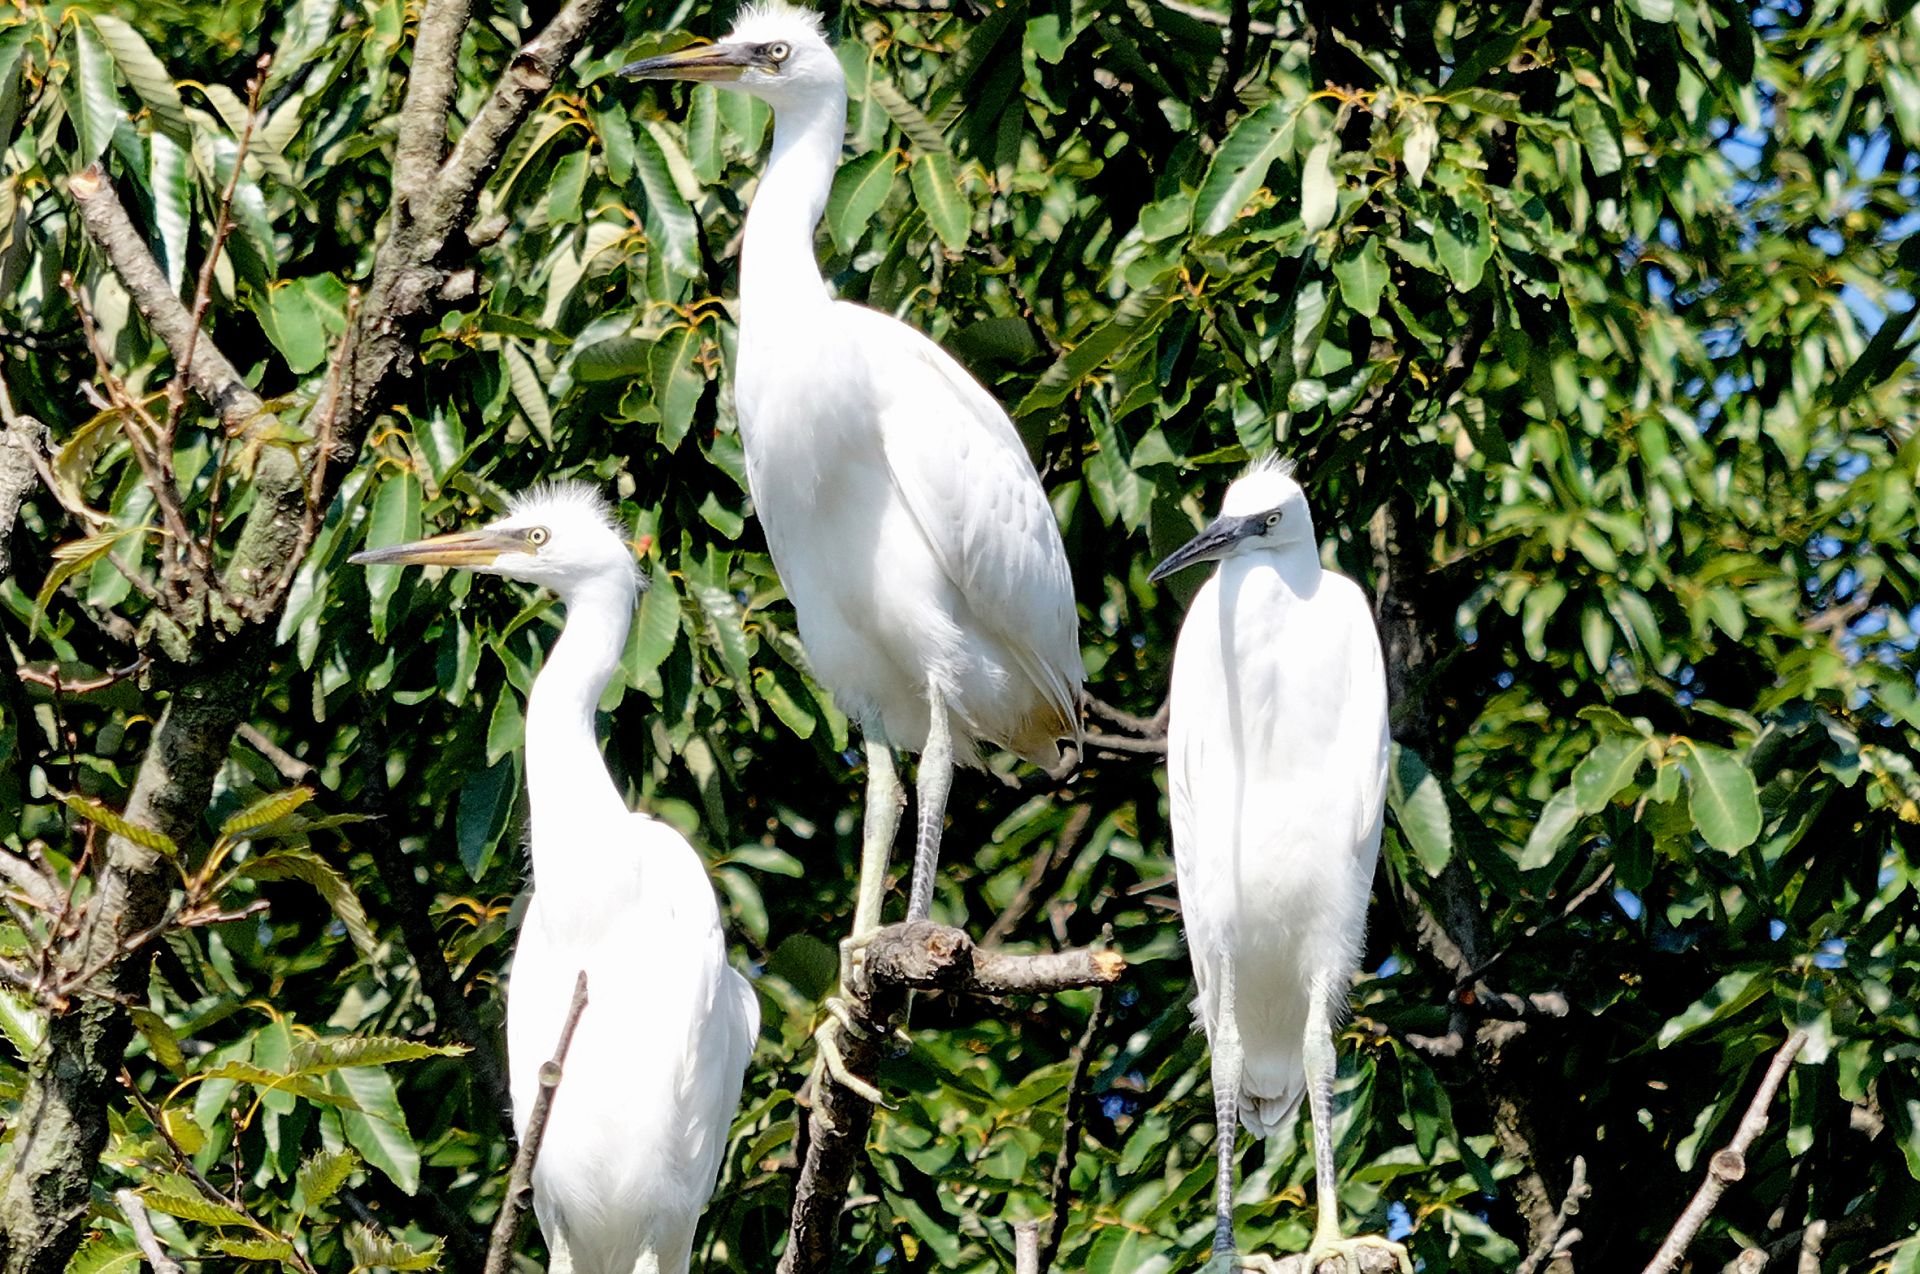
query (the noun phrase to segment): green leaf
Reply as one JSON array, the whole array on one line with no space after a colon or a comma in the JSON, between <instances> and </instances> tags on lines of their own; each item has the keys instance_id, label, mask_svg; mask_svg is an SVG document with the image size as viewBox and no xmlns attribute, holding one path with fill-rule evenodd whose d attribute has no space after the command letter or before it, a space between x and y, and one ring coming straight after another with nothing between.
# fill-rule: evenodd
<instances>
[{"instance_id":1,"label":"green leaf","mask_svg":"<svg viewBox=\"0 0 1920 1274\"><path fill-rule=\"evenodd\" d=\"M943 152L928 152L916 156L911 169L911 182L918 204L942 242L950 251L959 252L965 249L970 231L972 211L959 187L952 159Z\"/></svg>"},{"instance_id":2,"label":"green leaf","mask_svg":"<svg viewBox=\"0 0 1920 1274\"><path fill-rule=\"evenodd\" d=\"M669 451L676 450L690 428L706 384L706 378L696 359L704 346L698 329L691 326L679 326L665 334L654 344L649 356L654 402L661 415L660 442Z\"/></svg>"},{"instance_id":3,"label":"green leaf","mask_svg":"<svg viewBox=\"0 0 1920 1274\"><path fill-rule=\"evenodd\" d=\"M418 1190L421 1156L410 1134L391 1079L384 1070L376 1067L343 1068L324 1075L330 1089L352 1099L359 1109L340 1112L339 1119L348 1142L372 1166L388 1177L404 1194L411 1195Z\"/></svg>"},{"instance_id":4,"label":"green leaf","mask_svg":"<svg viewBox=\"0 0 1920 1274\"><path fill-rule=\"evenodd\" d=\"M553 445L553 420L546 386L531 357L516 341L503 342L501 349L509 384L515 401L536 433L549 448Z\"/></svg>"},{"instance_id":5,"label":"green leaf","mask_svg":"<svg viewBox=\"0 0 1920 1274\"><path fill-rule=\"evenodd\" d=\"M1733 1016L1766 994L1771 984L1757 969L1734 970L1721 977L1705 995L1662 1026L1657 1036L1657 1046L1663 1049L1708 1026Z\"/></svg>"},{"instance_id":6,"label":"green leaf","mask_svg":"<svg viewBox=\"0 0 1920 1274\"><path fill-rule=\"evenodd\" d=\"M1218 149L1195 198L1194 215L1200 234L1218 235L1235 221L1256 190L1265 184L1266 175L1274 161L1292 154L1299 106L1283 97L1277 97L1238 121Z\"/></svg>"},{"instance_id":7,"label":"green leaf","mask_svg":"<svg viewBox=\"0 0 1920 1274\"><path fill-rule=\"evenodd\" d=\"M485 769L470 772L461 786L456 804L456 840L459 857L470 878L477 881L484 875L495 848L506 829L515 794L516 766L513 758L509 757Z\"/></svg>"},{"instance_id":8,"label":"green leaf","mask_svg":"<svg viewBox=\"0 0 1920 1274\"><path fill-rule=\"evenodd\" d=\"M301 787L267 796L251 804L227 819L219 830L222 838L236 838L274 823L298 810L312 800L314 793L310 788Z\"/></svg>"},{"instance_id":9,"label":"green leaf","mask_svg":"<svg viewBox=\"0 0 1920 1274\"><path fill-rule=\"evenodd\" d=\"M497 765L503 757L519 749L524 740L524 721L518 696L510 684L502 683L490 715L485 744L488 766Z\"/></svg>"},{"instance_id":10,"label":"green leaf","mask_svg":"<svg viewBox=\"0 0 1920 1274\"><path fill-rule=\"evenodd\" d=\"M346 1232L346 1246L359 1267L387 1269L393 1271L418 1271L438 1269L443 1253L443 1242L437 1238L425 1248L415 1248L394 1237L377 1233L368 1226L357 1222Z\"/></svg>"},{"instance_id":11,"label":"green leaf","mask_svg":"<svg viewBox=\"0 0 1920 1274\"><path fill-rule=\"evenodd\" d=\"M1380 298L1389 278L1389 273L1382 242L1377 236L1369 235L1356 246L1350 245L1333 261L1332 270L1344 299L1356 311L1370 318L1378 315Z\"/></svg>"},{"instance_id":12,"label":"green leaf","mask_svg":"<svg viewBox=\"0 0 1920 1274\"><path fill-rule=\"evenodd\" d=\"M1154 290L1130 293L1110 319L1096 327L1045 371L1015 409L1014 416L1022 418L1062 403L1108 361L1124 356L1155 330L1175 303L1171 297Z\"/></svg>"},{"instance_id":13,"label":"green leaf","mask_svg":"<svg viewBox=\"0 0 1920 1274\"><path fill-rule=\"evenodd\" d=\"M1674 0L1626 0L1627 5L1639 16L1647 21L1664 24L1674 22L1675 10Z\"/></svg>"},{"instance_id":14,"label":"green leaf","mask_svg":"<svg viewBox=\"0 0 1920 1274\"><path fill-rule=\"evenodd\" d=\"M362 955L371 955L376 944L370 925L356 895L345 877L314 853L303 849L284 849L245 861L237 870L240 875L258 880L298 879L314 887L329 905Z\"/></svg>"},{"instance_id":15,"label":"green leaf","mask_svg":"<svg viewBox=\"0 0 1920 1274\"><path fill-rule=\"evenodd\" d=\"M69 580L107 558L121 541L139 530L135 529L113 529L62 544L54 549L52 555L54 565L48 572L35 599L29 626L29 637L37 632L39 621L59 589Z\"/></svg>"},{"instance_id":16,"label":"green leaf","mask_svg":"<svg viewBox=\"0 0 1920 1274\"><path fill-rule=\"evenodd\" d=\"M645 194L649 232L659 240L654 246L671 270L684 278L698 277L702 273L699 252L699 226L691 208L674 183L666 155L659 142L647 128L641 128L634 133L635 174Z\"/></svg>"},{"instance_id":17,"label":"green leaf","mask_svg":"<svg viewBox=\"0 0 1920 1274\"><path fill-rule=\"evenodd\" d=\"M461 1056L469 1050L463 1045L433 1045L397 1037L348 1035L343 1036L303 1037L295 1043L290 1060L291 1071L304 1076L347 1067L379 1066L434 1057Z\"/></svg>"},{"instance_id":18,"label":"green leaf","mask_svg":"<svg viewBox=\"0 0 1920 1274\"><path fill-rule=\"evenodd\" d=\"M66 1268L66 1274L138 1274L147 1268L144 1257L131 1241L120 1239L110 1233L102 1231L94 1233L75 1255Z\"/></svg>"},{"instance_id":19,"label":"green leaf","mask_svg":"<svg viewBox=\"0 0 1920 1274\"><path fill-rule=\"evenodd\" d=\"M734 597L723 588L696 580L688 579L689 590L708 621L708 630L713 637L724 667L740 693L746 695L753 682L741 610Z\"/></svg>"},{"instance_id":20,"label":"green leaf","mask_svg":"<svg viewBox=\"0 0 1920 1274\"><path fill-rule=\"evenodd\" d=\"M368 522L366 548L388 547L418 539L422 533L422 492L418 478L410 469L388 474L375 490ZM383 641L387 638L389 607L402 582L402 573L410 568L388 565L373 565L365 568L370 604L369 613L374 640Z\"/></svg>"},{"instance_id":21,"label":"green leaf","mask_svg":"<svg viewBox=\"0 0 1920 1274\"><path fill-rule=\"evenodd\" d=\"M677 644L681 626L681 603L670 574L662 570L652 574L650 586L642 600L634 633L631 664L629 668L629 684L638 689L660 666Z\"/></svg>"},{"instance_id":22,"label":"green leaf","mask_svg":"<svg viewBox=\"0 0 1920 1274\"><path fill-rule=\"evenodd\" d=\"M1392 747L1387 800L1403 837L1430 876L1437 876L1451 858L1454 846L1453 828L1443 785L1416 752L1395 743Z\"/></svg>"},{"instance_id":23,"label":"green leaf","mask_svg":"<svg viewBox=\"0 0 1920 1274\"><path fill-rule=\"evenodd\" d=\"M1574 769L1571 787L1578 810L1584 814L1592 814L1604 809L1616 794L1631 781L1638 772L1647 753L1648 742L1643 736L1611 735L1601 738Z\"/></svg>"},{"instance_id":24,"label":"green leaf","mask_svg":"<svg viewBox=\"0 0 1920 1274\"><path fill-rule=\"evenodd\" d=\"M106 149L123 115L112 79L111 63L92 25L81 22L74 25L73 85L77 98L73 120L79 143L79 152L74 157L76 167L83 167L98 160Z\"/></svg>"},{"instance_id":25,"label":"green leaf","mask_svg":"<svg viewBox=\"0 0 1920 1274\"><path fill-rule=\"evenodd\" d=\"M347 1182L360 1165L359 1157L350 1148L337 1151L317 1151L300 1166L296 1179L304 1213L310 1215L327 1204Z\"/></svg>"},{"instance_id":26,"label":"green leaf","mask_svg":"<svg viewBox=\"0 0 1920 1274\"><path fill-rule=\"evenodd\" d=\"M868 95L880 105L923 154L942 154L951 159L943 133L889 81L875 74L868 82Z\"/></svg>"},{"instance_id":27,"label":"green leaf","mask_svg":"<svg viewBox=\"0 0 1920 1274\"><path fill-rule=\"evenodd\" d=\"M186 146L190 141L188 120L173 78L137 30L118 17L102 13L91 16L94 29L132 88L151 112L155 125L175 142Z\"/></svg>"},{"instance_id":28,"label":"green leaf","mask_svg":"<svg viewBox=\"0 0 1920 1274\"><path fill-rule=\"evenodd\" d=\"M174 857L180 856L180 849L170 836L158 830L137 826L103 804L89 797L69 793L60 795L61 802L70 810L114 835L132 843Z\"/></svg>"},{"instance_id":29,"label":"green leaf","mask_svg":"<svg viewBox=\"0 0 1920 1274\"><path fill-rule=\"evenodd\" d=\"M245 1237L217 1235L211 1239L211 1246L221 1253L250 1261L267 1262L290 1262L295 1255L295 1250L291 1242L279 1237Z\"/></svg>"},{"instance_id":30,"label":"green leaf","mask_svg":"<svg viewBox=\"0 0 1920 1274\"><path fill-rule=\"evenodd\" d=\"M164 267L169 287L177 295L185 278L191 222L191 174L187 150L164 133L155 133L150 142L149 182L154 202L155 225L160 237Z\"/></svg>"},{"instance_id":31,"label":"green leaf","mask_svg":"<svg viewBox=\"0 0 1920 1274\"><path fill-rule=\"evenodd\" d=\"M147 1209L168 1215L209 1225L251 1227L251 1219L244 1213L228 1205L206 1198L186 1177L175 1175L161 1178L140 1194Z\"/></svg>"},{"instance_id":32,"label":"green leaf","mask_svg":"<svg viewBox=\"0 0 1920 1274\"><path fill-rule=\"evenodd\" d=\"M1724 852L1735 853L1751 845L1760 833L1762 817L1757 790L1751 773L1733 752L1714 746L1683 740L1692 762L1686 767L1689 807L1696 826L1709 844Z\"/></svg>"},{"instance_id":33,"label":"green leaf","mask_svg":"<svg viewBox=\"0 0 1920 1274\"><path fill-rule=\"evenodd\" d=\"M555 225L572 225L581 220L581 202L585 189L589 166L587 153L582 149L563 154L554 164L547 177L546 209L549 222Z\"/></svg>"},{"instance_id":34,"label":"green leaf","mask_svg":"<svg viewBox=\"0 0 1920 1274\"><path fill-rule=\"evenodd\" d=\"M1336 139L1330 136L1317 142L1307 156L1302 170L1300 200L1303 229L1311 235L1331 225L1337 209L1338 189L1332 168Z\"/></svg>"},{"instance_id":35,"label":"green leaf","mask_svg":"<svg viewBox=\"0 0 1920 1274\"><path fill-rule=\"evenodd\" d=\"M841 167L836 175L827 207L826 219L836 246L841 252L851 252L863 239L874 217L884 205L897 179L896 157L892 151L879 151L861 157Z\"/></svg>"},{"instance_id":36,"label":"green leaf","mask_svg":"<svg viewBox=\"0 0 1920 1274\"><path fill-rule=\"evenodd\" d=\"M1433 241L1435 257L1460 292L1469 292L1478 286L1492 254L1493 244L1489 229L1487 205L1477 195L1464 194L1439 200L1434 220Z\"/></svg>"},{"instance_id":37,"label":"green leaf","mask_svg":"<svg viewBox=\"0 0 1920 1274\"><path fill-rule=\"evenodd\" d=\"M1519 868L1524 871L1536 870L1547 866L1554 860L1566 838L1579 821L1580 811L1575 790L1570 786L1556 791L1543 807L1518 861Z\"/></svg>"}]
</instances>

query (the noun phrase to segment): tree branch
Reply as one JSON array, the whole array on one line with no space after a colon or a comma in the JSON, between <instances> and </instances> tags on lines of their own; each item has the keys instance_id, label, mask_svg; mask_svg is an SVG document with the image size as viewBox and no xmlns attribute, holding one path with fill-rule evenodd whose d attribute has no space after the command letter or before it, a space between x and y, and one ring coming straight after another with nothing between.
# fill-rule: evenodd
<instances>
[{"instance_id":1,"label":"tree branch","mask_svg":"<svg viewBox=\"0 0 1920 1274\"><path fill-rule=\"evenodd\" d=\"M1568 1230L1568 1224L1592 1190L1586 1179L1586 1164L1583 1156L1575 1156L1572 1162L1572 1173L1569 1187L1560 1205L1554 1224L1540 1236L1526 1258L1516 1270L1514 1274L1536 1274L1543 1264L1569 1249L1581 1236L1579 1229Z\"/></svg>"},{"instance_id":2,"label":"tree branch","mask_svg":"<svg viewBox=\"0 0 1920 1274\"><path fill-rule=\"evenodd\" d=\"M184 1274L183 1268L166 1253L152 1227L145 1205L132 1190L123 1188L115 1193L114 1200L133 1231L138 1248L152 1266L154 1274Z\"/></svg>"},{"instance_id":3,"label":"tree branch","mask_svg":"<svg viewBox=\"0 0 1920 1274\"><path fill-rule=\"evenodd\" d=\"M1125 959L1116 951L1082 949L1026 957L979 950L962 931L926 920L884 927L873 935L847 991L850 1029L842 1033L840 1049L847 1071L870 1075L909 989L935 989L989 995L1031 994L1110 984L1125 970ZM787 1241L778 1264L778 1274L823 1274L834 1266L839 1224L851 1176L871 1123L872 1106L822 1068L816 1084L794 1196Z\"/></svg>"},{"instance_id":4,"label":"tree branch","mask_svg":"<svg viewBox=\"0 0 1920 1274\"><path fill-rule=\"evenodd\" d=\"M1804 1030L1791 1033L1772 1059L1729 1144L1713 1154L1709 1162L1707 1175L1642 1274L1665 1274L1673 1270L1730 1185L1742 1179L1746 1170L1745 1153L1767 1124L1769 1106L1791 1063L1808 1040Z\"/></svg>"},{"instance_id":5,"label":"tree branch","mask_svg":"<svg viewBox=\"0 0 1920 1274\"><path fill-rule=\"evenodd\" d=\"M538 1089L509 1176L506 1193L492 1229L484 1270L486 1274L505 1274L517 1246L532 1193L532 1173L542 1143L554 1094L563 1077L563 1067L576 1028L588 1003L589 991L587 974L583 969L577 976L572 1002L552 1058L539 1069Z\"/></svg>"},{"instance_id":6,"label":"tree branch","mask_svg":"<svg viewBox=\"0 0 1920 1274\"><path fill-rule=\"evenodd\" d=\"M1073 1072L1068 1089L1063 1121L1062 1143L1054 1165L1050 1187L1051 1214L1034 1256L1032 1274L1048 1274L1057 1255L1066 1230L1072 1171L1080 1143L1086 1098L1086 1083L1098 1035L1105 1022L1107 1003L1106 991L1103 987L1096 995L1085 1027L1072 1051Z\"/></svg>"}]
</instances>

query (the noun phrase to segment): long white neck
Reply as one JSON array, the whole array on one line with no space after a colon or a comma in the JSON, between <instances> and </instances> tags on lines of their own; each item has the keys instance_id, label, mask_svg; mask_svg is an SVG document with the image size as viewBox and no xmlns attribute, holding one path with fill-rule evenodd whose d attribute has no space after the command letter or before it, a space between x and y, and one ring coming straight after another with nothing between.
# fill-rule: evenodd
<instances>
[{"instance_id":1,"label":"long white neck","mask_svg":"<svg viewBox=\"0 0 1920 1274\"><path fill-rule=\"evenodd\" d=\"M818 98L787 103L776 109L771 157L753 199L744 230L741 272L741 306L744 322L763 317L788 318L831 300L815 259L814 232L826 208L847 125L844 88Z\"/></svg>"},{"instance_id":2,"label":"long white neck","mask_svg":"<svg viewBox=\"0 0 1920 1274\"><path fill-rule=\"evenodd\" d=\"M1317 590L1324 570L1315 541L1311 538L1294 540L1278 546L1231 558L1230 562L1244 558L1248 566L1263 565L1275 571L1288 591L1299 597L1311 597Z\"/></svg>"},{"instance_id":3,"label":"long white neck","mask_svg":"<svg viewBox=\"0 0 1920 1274\"><path fill-rule=\"evenodd\" d=\"M531 815L533 868L536 888L552 888L594 872L594 852L608 846L582 843L568 832L586 816L611 817L626 813L626 805L602 757L594 726L598 700L620 664L636 599L636 586L631 578L604 577L579 585L564 597L567 614L563 631L538 675L529 698L525 732L526 775Z\"/></svg>"}]
</instances>

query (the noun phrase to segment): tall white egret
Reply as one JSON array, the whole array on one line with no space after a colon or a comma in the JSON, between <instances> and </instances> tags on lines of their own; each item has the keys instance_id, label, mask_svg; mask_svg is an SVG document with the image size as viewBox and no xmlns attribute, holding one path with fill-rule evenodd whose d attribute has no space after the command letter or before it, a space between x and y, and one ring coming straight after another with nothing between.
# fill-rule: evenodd
<instances>
[{"instance_id":1,"label":"tall white egret","mask_svg":"<svg viewBox=\"0 0 1920 1274\"><path fill-rule=\"evenodd\" d=\"M1199 561L1221 563L1194 598L1178 638L1172 676L1168 763L1178 888L1197 988L1196 1004L1211 1049L1218 1163L1216 1236L1209 1271L1264 1267L1266 1258L1239 1259L1232 1234L1236 1119L1256 1137L1270 1137L1306 1094L1313 1128L1318 1214L1306 1268L1337 1255L1354 1267L1359 1248L1385 1245L1409 1271L1405 1250L1379 1236L1342 1237L1333 1151L1334 1023L1345 1012L1347 987L1360 958L1370 888L1381 839L1389 748L1386 687L1380 644L1366 596L1352 580L1323 568L1305 495L1286 467L1268 459L1229 486L1218 518L1151 572L1155 582Z\"/></svg>"},{"instance_id":2,"label":"tall white egret","mask_svg":"<svg viewBox=\"0 0 1920 1274\"><path fill-rule=\"evenodd\" d=\"M751 492L815 675L864 733L869 774L855 940L876 928L901 797L889 745L921 753L916 794L918 828L908 918L928 915L953 762L977 764L980 742L1000 744L1042 768L1060 764L1059 739L1078 737L1077 705L1082 672L1069 567L1048 501L1018 434L994 398L927 337L885 314L833 299L820 274L813 245L843 146L847 100L844 73L814 13L773 0L745 9L727 39L630 64L629 77L702 81L760 97L774 108L772 155L752 200L743 235L736 403Z\"/></svg>"},{"instance_id":3,"label":"tall white egret","mask_svg":"<svg viewBox=\"0 0 1920 1274\"><path fill-rule=\"evenodd\" d=\"M553 1254L552 1271L576 1274L687 1274L698 1218L713 1191L759 1025L758 997L727 959L719 908L700 856L676 829L627 807L601 756L594 726L597 703L620 661L641 582L633 557L596 492L582 484L540 488L513 501L507 516L480 529L357 553L352 560L365 565L411 564L469 568L542 585L561 595L566 623L532 688L525 717L525 756L534 890L520 929L509 982L507 1034L516 1131L523 1135L543 1064L555 1050L581 969L588 975L589 995L556 1089L533 1178L535 1211Z\"/></svg>"}]
</instances>

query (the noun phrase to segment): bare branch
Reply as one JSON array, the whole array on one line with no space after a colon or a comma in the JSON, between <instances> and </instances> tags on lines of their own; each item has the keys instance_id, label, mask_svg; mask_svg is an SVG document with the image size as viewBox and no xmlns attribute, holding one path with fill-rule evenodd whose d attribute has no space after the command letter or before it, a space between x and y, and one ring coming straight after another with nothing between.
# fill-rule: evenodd
<instances>
[{"instance_id":1,"label":"bare branch","mask_svg":"<svg viewBox=\"0 0 1920 1274\"><path fill-rule=\"evenodd\" d=\"M1015 1274L1044 1274L1045 1267L1040 1260L1040 1229L1038 1221L1023 1220L1012 1223L1015 1239Z\"/></svg>"},{"instance_id":2,"label":"bare branch","mask_svg":"<svg viewBox=\"0 0 1920 1274\"><path fill-rule=\"evenodd\" d=\"M486 1274L506 1274L521 1232L532 1193L532 1173L544 1135L554 1094L563 1077L563 1067L576 1028L589 1000L588 978L584 969L578 973L570 1008L552 1058L540 1068L537 1093L528 1115L526 1127L510 1171L506 1194L492 1230L484 1270Z\"/></svg>"},{"instance_id":3,"label":"bare branch","mask_svg":"<svg viewBox=\"0 0 1920 1274\"><path fill-rule=\"evenodd\" d=\"M1084 736L1085 745L1091 749L1100 749L1115 753L1147 755L1163 755L1167 749L1167 740L1164 734L1144 738L1089 731Z\"/></svg>"},{"instance_id":4,"label":"bare branch","mask_svg":"<svg viewBox=\"0 0 1920 1274\"><path fill-rule=\"evenodd\" d=\"M1546 1263L1569 1249L1582 1236L1578 1229L1568 1229L1568 1224L1591 1191L1586 1175L1585 1157L1576 1155L1572 1161L1570 1185L1559 1207L1554 1224L1540 1237L1514 1274L1536 1274Z\"/></svg>"},{"instance_id":5,"label":"bare branch","mask_svg":"<svg viewBox=\"0 0 1920 1274\"><path fill-rule=\"evenodd\" d=\"M1807 1040L1805 1031L1794 1031L1774 1055L1729 1144L1714 1154L1709 1162L1707 1175L1642 1274L1665 1274L1673 1270L1730 1185L1742 1179L1746 1170L1745 1153L1767 1124L1769 1106L1790 1065Z\"/></svg>"},{"instance_id":6,"label":"bare branch","mask_svg":"<svg viewBox=\"0 0 1920 1274\"><path fill-rule=\"evenodd\" d=\"M115 1201L134 1233L136 1243L140 1251L147 1259L155 1274L184 1274L183 1268L166 1253L152 1227L148 1213L139 1197L132 1190L123 1188L114 1194Z\"/></svg>"},{"instance_id":7,"label":"bare branch","mask_svg":"<svg viewBox=\"0 0 1920 1274\"><path fill-rule=\"evenodd\" d=\"M1111 984L1125 971L1125 959L1117 950L1085 948L1031 955L1015 955L978 948L962 930L929 921L915 921L881 928L865 951L864 970L870 982L908 989L956 991L989 996L1046 993Z\"/></svg>"},{"instance_id":8,"label":"bare branch","mask_svg":"<svg viewBox=\"0 0 1920 1274\"><path fill-rule=\"evenodd\" d=\"M445 157L451 103L456 85L459 45L470 16L470 0L429 0L420 19L405 102L399 119L393 181L396 196L410 206L422 200Z\"/></svg>"},{"instance_id":9,"label":"bare branch","mask_svg":"<svg viewBox=\"0 0 1920 1274\"><path fill-rule=\"evenodd\" d=\"M1107 992L1102 988L1096 995L1086 1024L1072 1051L1073 1072L1068 1088L1063 1120L1062 1142L1054 1166L1049 1191L1051 1212L1042 1241L1035 1250L1031 1274L1048 1274L1057 1255L1066 1230L1072 1171L1080 1143L1086 1099L1087 1078L1099 1033L1106 1021Z\"/></svg>"}]
</instances>

